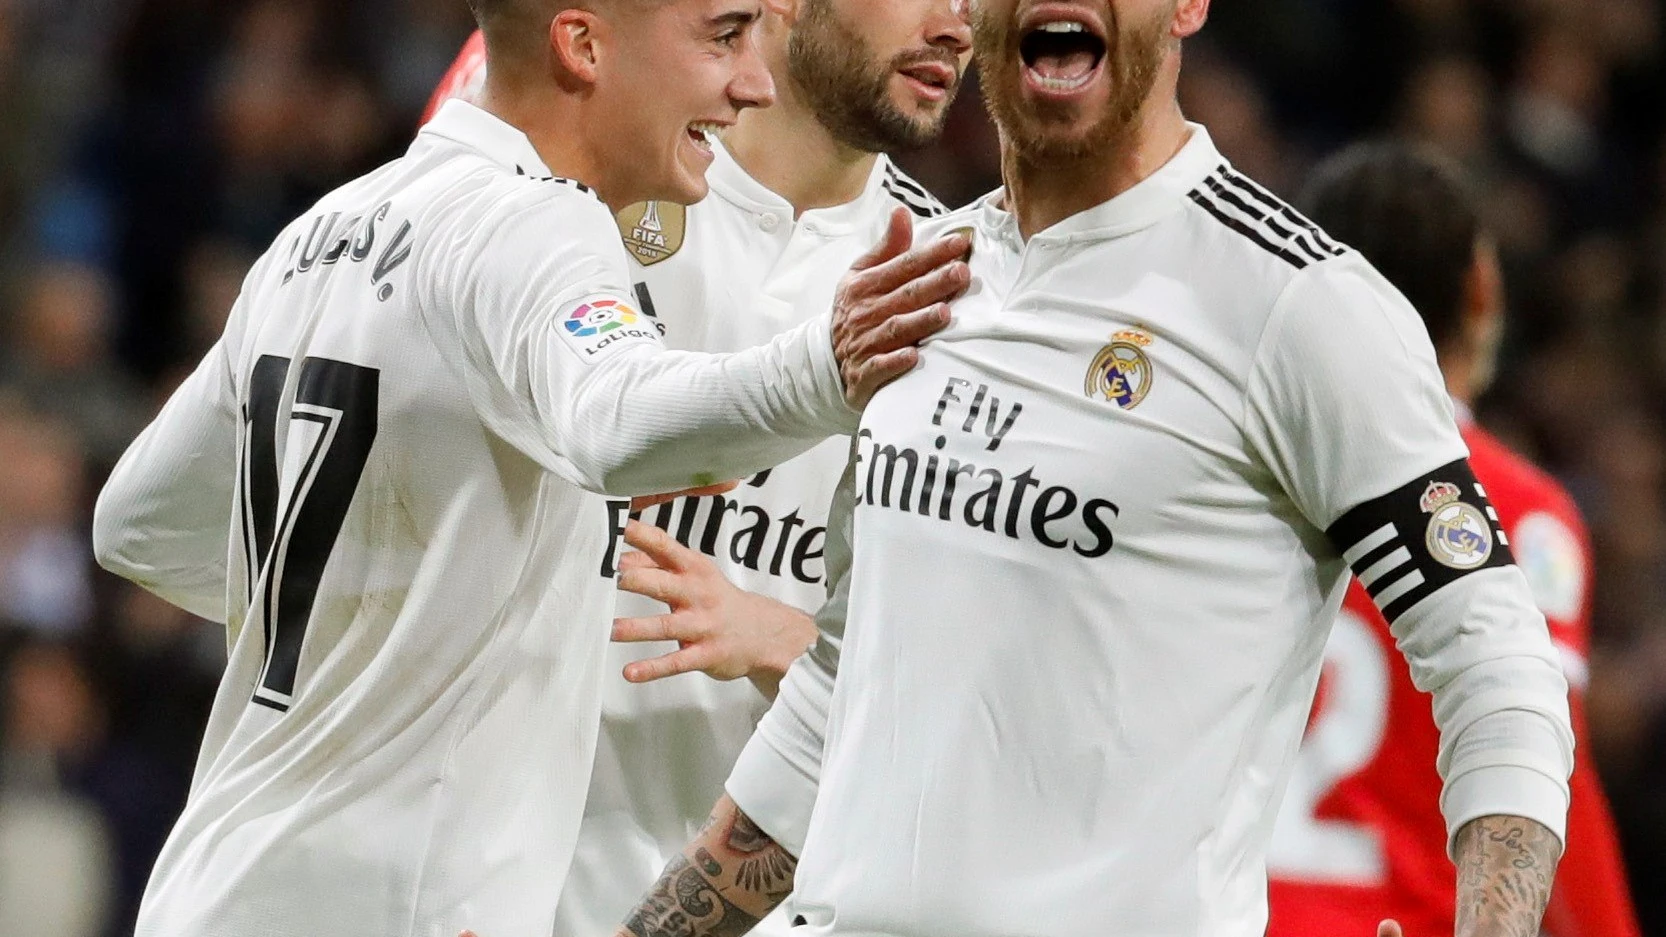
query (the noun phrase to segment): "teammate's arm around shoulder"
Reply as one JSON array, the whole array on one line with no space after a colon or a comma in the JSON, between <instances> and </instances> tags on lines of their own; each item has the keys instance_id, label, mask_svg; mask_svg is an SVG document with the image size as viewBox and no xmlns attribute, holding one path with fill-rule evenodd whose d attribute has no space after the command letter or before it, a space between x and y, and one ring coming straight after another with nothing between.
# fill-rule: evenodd
<instances>
[{"instance_id":1,"label":"teammate's arm around shoulder","mask_svg":"<svg viewBox=\"0 0 1666 937\"><path fill-rule=\"evenodd\" d=\"M1561 849L1573 752L1566 681L1526 579L1515 565L1497 514L1471 471L1427 334L1409 304L1356 255L1350 255L1299 273L1273 311L1251 375L1248 426L1254 445L1294 502L1360 579L1389 623L1418 688L1434 695L1434 715L1442 733L1437 765L1444 780L1442 807L1459 873L1458 937L1526 937L1537 934Z\"/></svg>"},{"instance_id":2,"label":"teammate's arm around shoulder","mask_svg":"<svg viewBox=\"0 0 1666 937\"><path fill-rule=\"evenodd\" d=\"M833 315L781 336L768 345L731 355L665 352L655 330L634 307L624 251L606 206L560 181L512 180L516 190L480 202L473 215L457 213L440 222L456 230L430 240L425 279L437 287L424 313L442 346L457 345L474 400L490 427L547 467L582 487L615 495L636 495L699 486L768 468L853 425L855 410L882 384L913 368L918 342L948 324L946 303L969 282L969 271L958 259L966 245L951 238L911 251L906 227L862 260L841 287Z\"/></svg>"}]
</instances>

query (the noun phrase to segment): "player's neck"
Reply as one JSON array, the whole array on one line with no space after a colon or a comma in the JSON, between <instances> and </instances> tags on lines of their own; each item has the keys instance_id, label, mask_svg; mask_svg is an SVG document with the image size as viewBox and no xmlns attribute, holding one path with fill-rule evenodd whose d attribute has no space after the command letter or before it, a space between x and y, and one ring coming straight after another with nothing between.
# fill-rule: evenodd
<instances>
[{"instance_id":1,"label":"player's neck","mask_svg":"<svg viewBox=\"0 0 1666 937\"><path fill-rule=\"evenodd\" d=\"M795 217L808 210L833 207L857 200L865 190L879 156L852 148L838 141L808 108L804 107L793 94L788 81L778 84L778 99L774 107L744 111L736 125L724 135L723 143L739 165L754 179L793 205Z\"/></svg>"},{"instance_id":2,"label":"player's neck","mask_svg":"<svg viewBox=\"0 0 1666 937\"><path fill-rule=\"evenodd\" d=\"M1470 354L1458 349L1444 347L1437 350L1437 355L1447 391L1452 400L1463 408L1472 411L1477 390L1475 376L1477 370Z\"/></svg>"},{"instance_id":3,"label":"player's neck","mask_svg":"<svg viewBox=\"0 0 1666 937\"><path fill-rule=\"evenodd\" d=\"M477 103L480 107L519 130L525 135L551 174L583 183L592 188L601 200L616 212L637 200L632 193L618 191L600 153L586 145L586 135L572 133L569 128L582 125L578 101L556 89L534 90L495 80L496 72L489 73L486 86Z\"/></svg>"},{"instance_id":4,"label":"player's neck","mask_svg":"<svg viewBox=\"0 0 1666 937\"><path fill-rule=\"evenodd\" d=\"M1113 199L1158 171L1181 150L1191 135L1177 102L1165 97L1144 113L1122 138L1084 157L1066 160L1031 160L1003 139L1002 144L1002 170L1006 193L1006 208L1016 216L1024 240L1068 218Z\"/></svg>"}]
</instances>

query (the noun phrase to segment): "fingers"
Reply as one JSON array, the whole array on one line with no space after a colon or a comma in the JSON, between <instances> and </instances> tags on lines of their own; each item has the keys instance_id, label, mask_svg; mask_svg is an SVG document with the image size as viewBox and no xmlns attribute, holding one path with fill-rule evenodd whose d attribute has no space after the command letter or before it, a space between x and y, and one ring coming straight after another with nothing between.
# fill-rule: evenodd
<instances>
[{"instance_id":1,"label":"fingers","mask_svg":"<svg viewBox=\"0 0 1666 937\"><path fill-rule=\"evenodd\" d=\"M921 309L893 316L852 343L851 353L859 359L914 346L946 327L952 319L950 308L947 303L939 302Z\"/></svg>"},{"instance_id":2,"label":"fingers","mask_svg":"<svg viewBox=\"0 0 1666 937\"><path fill-rule=\"evenodd\" d=\"M873 395L886 385L912 371L919 361L919 349L908 347L869 359L862 365L855 380L847 382L847 401L856 409L864 408Z\"/></svg>"},{"instance_id":3,"label":"fingers","mask_svg":"<svg viewBox=\"0 0 1666 937\"><path fill-rule=\"evenodd\" d=\"M633 520L628 523L624 533L625 543L644 554L660 567L673 572L685 572L695 561L700 556L681 544L668 532L656 526L639 521Z\"/></svg>"},{"instance_id":4,"label":"fingers","mask_svg":"<svg viewBox=\"0 0 1666 937\"><path fill-rule=\"evenodd\" d=\"M906 252L912 245L913 234L911 213L900 206L894 209L889 219L886 231L879 243L856 260L851 269L857 271L868 270L879 266Z\"/></svg>"},{"instance_id":5,"label":"fingers","mask_svg":"<svg viewBox=\"0 0 1666 937\"><path fill-rule=\"evenodd\" d=\"M1401 927L1396 920L1384 920L1379 925L1377 933L1377 937L1403 937L1403 933Z\"/></svg>"},{"instance_id":6,"label":"fingers","mask_svg":"<svg viewBox=\"0 0 1666 937\"><path fill-rule=\"evenodd\" d=\"M886 261L875 267L855 273L850 285L864 295L882 295L891 293L939 268L958 266L964 267L964 260L972 244L966 233L957 231Z\"/></svg>"},{"instance_id":7,"label":"fingers","mask_svg":"<svg viewBox=\"0 0 1666 937\"><path fill-rule=\"evenodd\" d=\"M970 267L963 262L955 261L910 281L869 305L868 315L877 321L903 314L926 309L934 304L948 302L960 296L970 283Z\"/></svg>"},{"instance_id":8,"label":"fingers","mask_svg":"<svg viewBox=\"0 0 1666 937\"><path fill-rule=\"evenodd\" d=\"M662 569L652 568L626 570L620 573L618 584L620 590L654 599L674 608L687 604L688 596L676 574Z\"/></svg>"},{"instance_id":9,"label":"fingers","mask_svg":"<svg viewBox=\"0 0 1666 937\"><path fill-rule=\"evenodd\" d=\"M938 304L925 309L892 318L866 336L854 341L844 356L842 368L848 402L859 409L884 385L908 373L918 363L918 343L947 326L951 319L947 304Z\"/></svg>"},{"instance_id":10,"label":"fingers","mask_svg":"<svg viewBox=\"0 0 1666 937\"><path fill-rule=\"evenodd\" d=\"M678 617L673 614L633 618L616 618L613 623L612 640L618 643L638 643L662 641L691 641L699 637L681 625Z\"/></svg>"},{"instance_id":11,"label":"fingers","mask_svg":"<svg viewBox=\"0 0 1666 937\"><path fill-rule=\"evenodd\" d=\"M620 573L632 570L655 569L660 568L656 562L645 553L633 551L622 554L619 558L618 569Z\"/></svg>"},{"instance_id":12,"label":"fingers","mask_svg":"<svg viewBox=\"0 0 1666 937\"><path fill-rule=\"evenodd\" d=\"M698 672L710 665L713 652L702 646L691 646L663 656L629 664L624 668L623 675L627 681L636 684L652 682L685 673Z\"/></svg>"},{"instance_id":13,"label":"fingers","mask_svg":"<svg viewBox=\"0 0 1666 937\"><path fill-rule=\"evenodd\" d=\"M731 481L726 483L661 494L644 496L633 498L631 504L631 513L638 513L652 507L684 497L698 497L723 494L733 490L739 485L739 481Z\"/></svg>"},{"instance_id":14,"label":"fingers","mask_svg":"<svg viewBox=\"0 0 1666 937\"><path fill-rule=\"evenodd\" d=\"M849 296L842 299L852 310L848 316L835 322L835 351L850 385L850 368L861 366L868 358L916 344L946 327L951 319L947 302L962 293L970 282L970 269L964 262L956 261L905 284L887 295L865 300Z\"/></svg>"}]
</instances>

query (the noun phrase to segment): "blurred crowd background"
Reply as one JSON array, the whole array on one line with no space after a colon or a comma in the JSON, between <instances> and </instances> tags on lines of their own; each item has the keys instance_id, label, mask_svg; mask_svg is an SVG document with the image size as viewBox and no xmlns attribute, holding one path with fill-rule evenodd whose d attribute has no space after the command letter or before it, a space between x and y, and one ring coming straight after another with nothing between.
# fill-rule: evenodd
<instances>
[{"instance_id":1,"label":"blurred crowd background","mask_svg":"<svg viewBox=\"0 0 1666 937\"><path fill-rule=\"evenodd\" d=\"M90 560L89 515L102 475L218 334L246 269L280 227L327 190L401 152L431 90L472 26L463 0L0 0L0 933L10 937L99 937L127 933L150 864L182 802L225 648L222 633L95 569ZM1472 173L1507 261L1513 318L1498 383L1481 408L1482 420L1563 479L1587 513L1598 552L1590 740L1618 816L1647 935L1666 937L1666 114L1666 0L1217 0L1208 29L1187 49L1183 103L1241 170L1293 198L1316 159L1357 138L1398 134L1446 151ZM967 89L942 143L903 162L952 206L997 184L997 150L974 89Z\"/></svg>"}]
</instances>

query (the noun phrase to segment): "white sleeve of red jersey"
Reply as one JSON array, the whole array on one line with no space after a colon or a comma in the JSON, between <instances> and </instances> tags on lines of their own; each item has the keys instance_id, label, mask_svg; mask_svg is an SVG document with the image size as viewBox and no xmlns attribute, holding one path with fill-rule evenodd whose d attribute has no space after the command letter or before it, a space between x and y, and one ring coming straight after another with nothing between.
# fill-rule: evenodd
<instances>
[{"instance_id":1,"label":"white sleeve of red jersey","mask_svg":"<svg viewBox=\"0 0 1666 937\"><path fill-rule=\"evenodd\" d=\"M92 533L95 558L102 567L139 585L196 616L222 624L228 619L228 554L233 522L241 419L238 404L236 354L256 281L267 265L264 257L250 272L228 318L226 332L172 395L156 418L128 447L97 497Z\"/></svg>"},{"instance_id":2,"label":"white sleeve of red jersey","mask_svg":"<svg viewBox=\"0 0 1666 937\"><path fill-rule=\"evenodd\" d=\"M819 632L817 644L794 664L781 684L779 694L736 763L726 784L727 793L749 818L794 856L802 854L819 785L826 729L845 630L852 563L851 538L855 497L854 460L841 480L830 508L825 554L829 599L815 616Z\"/></svg>"},{"instance_id":3,"label":"white sleeve of red jersey","mask_svg":"<svg viewBox=\"0 0 1666 937\"><path fill-rule=\"evenodd\" d=\"M1561 664L1524 576L1514 563L1499 519L1472 473L1427 333L1411 306L1356 254L1297 273L1270 319L1251 378L1251 434L1274 474L1309 520L1326 533L1388 620L1418 688L1434 694L1434 714L1442 735L1437 765L1445 782L1442 807L1451 836L1472 819L1495 814L1524 816L1564 836L1573 741Z\"/></svg>"},{"instance_id":4,"label":"white sleeve of red jersey","mask_svg":"<svg viewBox=\"0 0 1666 937\"><path fill-rule=\"evenodd\" d=\"M460 348L459 368L486 425L530 457L579 487L612 495L629 496L712 484L772 467L832 435L851 432L858 417L843 400L842 379L832 351L828 318L816 319L764 346L725 356L664 351L653 323L633 307L623 245L606 206L570 182L510 177L448 210L438 229L425 236L416 269L430 291L423 305L425 320L443 348Z\"/></svg>"}]
</instances>

